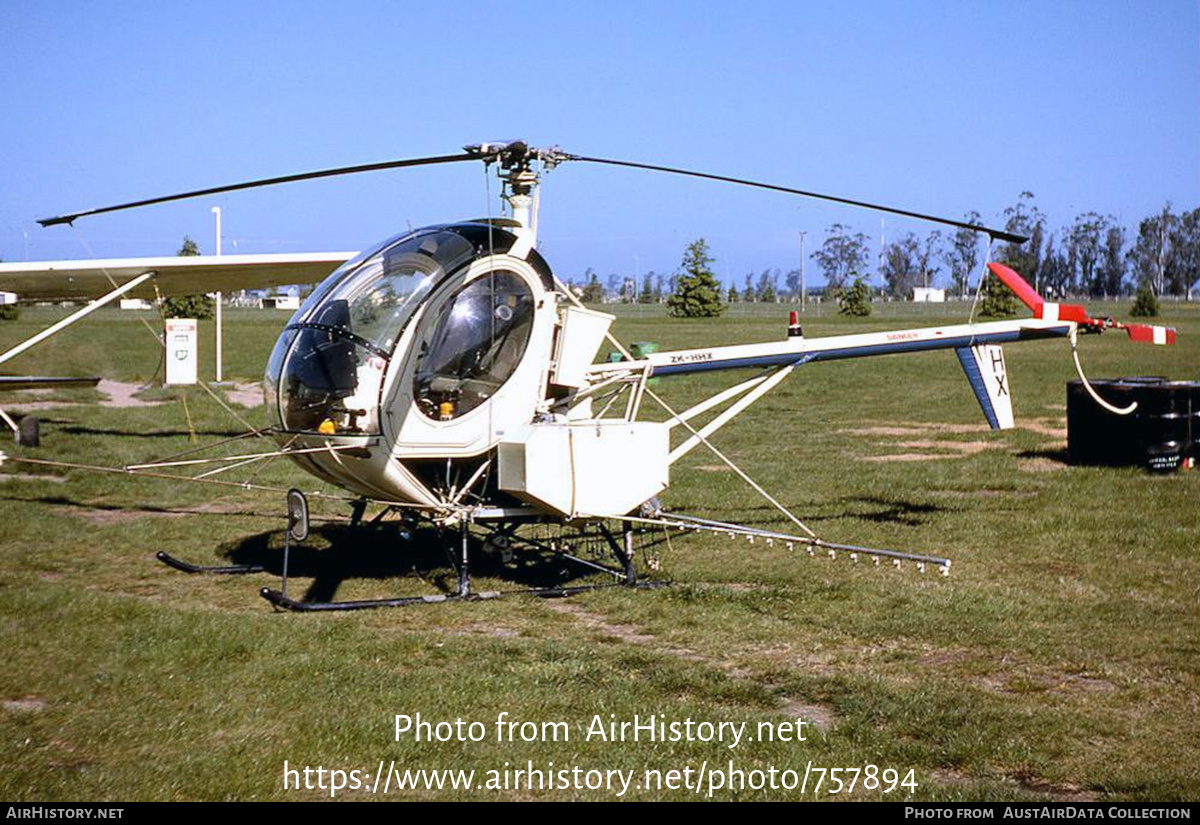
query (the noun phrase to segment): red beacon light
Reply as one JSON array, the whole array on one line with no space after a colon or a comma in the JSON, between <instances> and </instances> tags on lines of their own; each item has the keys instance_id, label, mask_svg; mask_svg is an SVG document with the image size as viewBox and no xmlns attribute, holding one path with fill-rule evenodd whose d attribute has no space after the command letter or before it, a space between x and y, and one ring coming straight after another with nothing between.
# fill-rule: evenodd
<instances>
[{"instance_id":1,"label":"red beacon light","mask_svg":"<svg viewBox=\"0 0 1200 825\"><path fill-rule=\"evenodd\" d=\"M788 329L788 337L803 337L803 331L799 319L798 312L794 310L790 311Z\"/></svg>"}]
</instances>

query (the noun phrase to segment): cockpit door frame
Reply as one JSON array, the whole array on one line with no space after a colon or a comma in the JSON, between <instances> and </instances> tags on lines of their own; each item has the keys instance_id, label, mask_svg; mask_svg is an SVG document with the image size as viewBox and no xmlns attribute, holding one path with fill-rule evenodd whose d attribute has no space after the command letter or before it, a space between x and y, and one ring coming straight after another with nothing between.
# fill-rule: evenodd
<instances>
[{"instance_id":1,"label":"cockpit door frame","mask_svg":"<svg viewBox=\"0 0 1200 825\"><path fill-rule=\"evenodd\" d=\"M449 277L436 287L409 326L393 357L383 400L384 413L381 424L397 458L460 457L479 455L494 446L507 430L530 422L545 396L554 330L557 319L555 295L545 289L540 275L526 260L506 254L479 257L456 276ZM466 287L495 271L509 271L521 278L530 291L534 309L532 326L521 361L491 398L450 421L433 420L418 408L414 396L414 378L418 359L413 351L431 332L430 325L437 323L445 307Z\"/></svg>"}]
</instances>

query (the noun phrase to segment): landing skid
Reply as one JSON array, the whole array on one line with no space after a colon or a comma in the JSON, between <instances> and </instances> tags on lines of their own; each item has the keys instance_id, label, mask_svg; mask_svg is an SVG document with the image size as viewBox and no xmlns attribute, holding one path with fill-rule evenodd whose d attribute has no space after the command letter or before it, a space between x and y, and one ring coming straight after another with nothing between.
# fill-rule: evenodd
<instances>
[{"instance_id":1,"label":"landing skid","mask_svg":"<svg viewBox=\"0 0 1200 825\"><path fill-rule=\"evenodd\" d=\"M244 574L261 573L266 571L266 567L259 565L239 565L217 566L197 565L174 557L164 551L158 551L155 556L157 560L177 570L191 574L236 575Z\"/></svg>"},{"instance_id":2,"label":"landing skid","mask_svg":"<svg viewBox=\"0 0 1200 825\"><path fill-rule=\"evenodd\" d=\"M481 601L516 595L533 596L544 598L563 598L591 591L616 587L643 589L653 589L670 586L670 582L658 581L646 581L629 584L622 582L564 587L533 588L504 591L477 591L473 592L383 599L333 602L320 602L298 601L285 596L279 591L268 588L260 589L260 595L278 608L298 612L350 611L392 607L404 607L466 601Z\"/></svg>"},{"instance_id":3,"label":"landing skid","mask_svg":"<svg viewBox=\"0 0 1200 825\"><path fill-rule=\"evenodd\" d=\"M454 592L404 597L326 602L298 600L288 596L289 551L293 542L301 542L307 535L307 504L302 494L295 490L289 492L289 525L285 535L281 584L280 589L260 588L259 595L278 609L296 612L349 611L393 607L404 607L452 602L481 601L516 595L546 598L563 598L591 591L616 587L647 589L669 586L669 581L638 581L635 560L633 523L623 520L621 535L600 524L597 531L619 565L615 567L581 557L554 543L523 536L519 542L528 549L547 553L611 577L609 582L568 586L556 585L497 591L477 591L472 588L469 551L471 539L470 525L464 521L458 528L458 547L449 542L444 544L450 563L457 573L457 585ZM197 565L174 557L160 550L155 558L174 569L191 574L235 575L267 572L263 565ZM492 523L484 545L506 550L515 538L515 531L525 522L506 520ZM354 527L363 526L366 502L361 500L353 504L351 523ZM389 511L385 509L371 523L377 523Z\"/></svg>"},{"instance_id":4,"label":"landing skid","mask_svg":"<svg viewBox=\"0 0 1200 825\"><path fill-rule=\"evenodd\" d=\"M562 598L590 591L618 587L646 589L669 586L667 582L651 581L637 582L633 546L633 527L628 521L623 524L624 537L622 542L605 526L601 526L601 532L622 569L616 569L590 561L562 551L555 551L558 556L612 576L616 581L586 585L537 587L500 591L474 591L471 585L469 547L471 534L465 521L459 529L459 554L448 553L450 562L458 571L457 591L453 593L406 597L325 602L301 601L289 597L286 592L287 580L286 561L281 589L262 588L259 595L277 608L297 612L349 611L382 608L418 606L451 602L481 601L516 595L534 596L544 598ZM511 538L514 525L498 525L489 538ZM526 542L534 548L545 550L550 548L535 540ZM356 520L361 521L362 514L356 509Z\"/></svg>"}]
</instances>

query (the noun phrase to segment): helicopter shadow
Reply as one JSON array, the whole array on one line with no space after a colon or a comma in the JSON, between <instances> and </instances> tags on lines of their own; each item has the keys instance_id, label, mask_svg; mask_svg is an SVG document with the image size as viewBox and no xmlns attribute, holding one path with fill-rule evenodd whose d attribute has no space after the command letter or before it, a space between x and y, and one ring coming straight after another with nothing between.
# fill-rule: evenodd
<instances>
[{"instance_id":1,"label":"helicopter shadow","mask_svg":"<svg viewBox=\"0 0 1200 825\"><path fill-rule=\"evenodd\" d=\"M454 594L458 586L458 572L455 561L461 549L458 533L430 528L415 529L407 539L392 525L352 527L346 524L314 525L307 541L289 547L287 576L311 580L301 601L308 602L332 602L346 581L415 579L425 588L433 587L439 594ZM482 542L472 536L469 546L470 576L497 579L516 588L549 588L569 585L596 574L555 553L520 549L506 562L497 554L483 552ZM232 564L258 566L267 574L283 576L284 552L282 532L274 529L222 545L216 552Z\"/></svg>"}]
</instances>

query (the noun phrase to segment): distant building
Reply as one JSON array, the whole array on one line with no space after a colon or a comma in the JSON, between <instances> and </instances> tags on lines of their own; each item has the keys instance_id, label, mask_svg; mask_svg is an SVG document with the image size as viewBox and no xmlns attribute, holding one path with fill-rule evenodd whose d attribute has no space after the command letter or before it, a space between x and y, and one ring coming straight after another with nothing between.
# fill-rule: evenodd
<instances>
[{"instance_id":1,"label":"distant building","mask_svg":"<svg viewBox=\"0 0 1200 825\"><path fill-rule=\"evenodd\" d=\"M228 300L228 305L232 307L245 308L254 308L258 309L262 308L262 298L248 291L239 291L231 296Z\"/></svg>"},{"instance_id":2,"label":"distant building","mask_svg":"<svg viewBox=\"0 0 1200 825\"><path fill-rule=\"evenodd\" d=\"M917 287L913 289L913 301L920 303L942 303L946 301L944 289Z\"/></svg>"},{"instance_id":3,"label":"distant building","mask_svg":"<svg viewBox=\"0 0 1200 825\"><path fill-rule=\"evenodd\" d=\"M299 309L300 303L299 296L293 295L276 295L262 298L262 308L267 309L294 310Z\"/></svg>"},{"instance_id":4,"label":"distant building","mask_svg":"<svg viewBox=\"0 0 1200 825\"><path fill-rule=\"evenodd\" d=\"M147 299L133 298L121 298L119 304L121 310L148 310L154 307Z\"/></svg>"}]
</instances>

